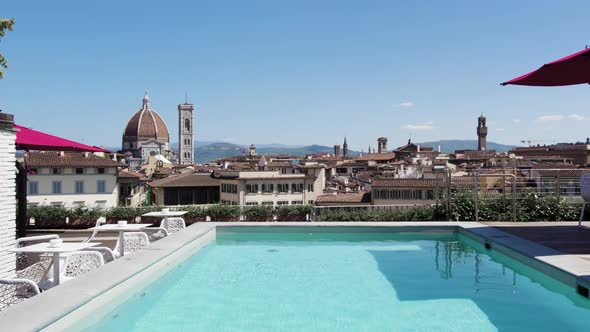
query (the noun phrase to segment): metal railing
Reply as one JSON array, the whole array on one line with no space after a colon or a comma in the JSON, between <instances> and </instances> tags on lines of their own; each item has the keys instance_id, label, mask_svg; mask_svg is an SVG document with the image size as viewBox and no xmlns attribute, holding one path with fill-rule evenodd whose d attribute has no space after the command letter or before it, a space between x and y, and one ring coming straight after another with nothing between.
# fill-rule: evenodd
<instances>
[{"instance_id":1,"label":"metal railing","mask_svg":"<svg viewBox=\"0 0 590 332\"><path fill-rule=\"evenodd\" d=\"M472 198L474 221L480 221L483 206L501 198L502 204L506 204L505 215L513 221L519 220L519 211L522 212L525 204L530 204L531 195L540 199L554 198L552 207L556 208L555 221L560 221L561 209L564 204L577 211L579 216L584 201L581 195L580 184L580 175L584 172L590 173L590 169L571 169L532 169L524 171L520 170L508 170L501 173L477 172L469 176L452 176L448 173L438 180L435 188L428 188L436 191L436 204L444 208L449 219L453 209L453 201L461 194ZM433 200L424 200L423 204L417 199L415 204L369 205L352 205L320 206L314 207L314 220L322 220L322 214L332 212L377 211L382 210L402 210L414 208L418 206L433 206ZM572 220L570 212L568 219Z\"/></svg>"}]
</instances>

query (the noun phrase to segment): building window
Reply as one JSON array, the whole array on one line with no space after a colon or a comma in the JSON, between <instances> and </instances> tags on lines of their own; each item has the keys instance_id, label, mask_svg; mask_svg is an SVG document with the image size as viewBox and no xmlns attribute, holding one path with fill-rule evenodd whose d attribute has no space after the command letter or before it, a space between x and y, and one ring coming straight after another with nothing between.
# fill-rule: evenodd
<instances>
[{"instance_id":1,"label":"building window","mask_svg":"<svg viewBox=\"0 0 590 332\"><path fill-rule=\"evenodd\" d=\"M104 200L98 200L100 201L95 201L95 206L99 208L106 208L106 201Z\"/></svg>"},{"instance_id":2,"label":"building window","mask_svg":"<svg viewBox=\"0 0 590 332\"><path fill-rule=\"evenodd\" d=\"M274 184L262 184L262 192L265 193L273 193L274 191Z\"/></svg>"},{"instance_id":3,"label":"building window","mask_svg":"<svg viewBox=\"0 0 590 332\"><path fill-rule=\"evenodd\" d=\"M186 131L190 131L190 121L189 119L185 119L184 122L184 128Z\"/></svg>"},{"instance_id":4,"label":"building window","mask_svg":"<svg viewBox=\"0 0 590 332\"><path fill-rule=\"evenodd\" d=\"M97 183L97 193L105 193L106 191L106 181L104 180L98 180Z\"/></svg>"},{"instance_id":5,"label":"building window","mask_svg":"<svg viewBox=\"0 0 590 332\"><path fill-rule=\"evenodd\" d=\"M261 203L261 205L266 206L273 206L273 202L271 201L265 201Z\"/></svg>"},{"instance_id":6,"label":"building window","mask_svg":"<svg viewBox=\"0 0 590 332\"><path fill-rule=\"evenodd\" d=\"M258 193L258 184L246 184L246 192L250 194L254 194Z\"/></svg>"},{"instance_id":7,"label":"building window","mask_svg":"<svg viewBox=\"0 0 590 332\"><path fill-rule=\"evenodd\" d=\"M62 170L59 168L54 168L53 167L52 172L54 175L58 175L62 173Z\"/></svg>"},{"instance_id":8,"label":"building window","mask_svg":"<svg viewBox=\"0 0 590 332\"><path fill-rule=\"evenodd\" d=\"M303 205L303 201L297 200L299 201L293 201L292 200L291 205Z\"/></svg>"},{"instance_id":9,"label":"building window","mask_svg":"<svg viewBox=\"0 0 590 332\"><path fill-rule=\"evenodd\" d=\"M61 184L62 185L61 181L53 181L52 184L52 193L55 194L61 194L62 190Z\"/></svg>"},{"instance_id":10,"label":"building window","mask_svg":"<svg viewBox=\"0 0 590 332\"><path fill-rule=\"evenodd\" d=\"M85 202L83 201L75 201L74 200L73 205L78 206L84 206L85 204Z\"/></svg>"},{"instance_id":11,"label":"building window","mask_svg":"<svg viewBox=\"0 0 590 332\"><path fill-rule=\"evenodd\" d=\"M307 186L307 190L308 192L312 192L314 191L314 187L313 182L312 184L308 184Z\"/></svg>"},{"instance_id":12,"label":"building window","mask_svg":"<svg viewBox=\"0 0 590 332\"><path fill-rule=\"evenodd\" d=\"M309 205L313 205L314 203L314 201L312 200L308 200L307 204Z\"/></svg>"},{"instance_id":13,"label":"building window","mask_svg":"<svg viewBox=\"0 0 590 332\"><path fill-rule=\"evenodd\" d=\"M289 205L289 202L287 201L277 201L277 205L280 206L285 205Z\"/></svg>"},{"instance_id":14,"label":"building window","mask_svg":"<svg viewBox=\"0 0 590 332\"><path fill-rule=\"evenodd\" d=\"M258 204L258 202L246 202L246 205L249 206L257 206Z\"/></svg>"},{"instance_id":15,"label":"building window","mask_svg":"<svg viewBox=\"0 0 590 332\"><path fill-rule=\"evenodd\" d=\"M237 184L221 184L221 192L228 193L237 193Z\"/></svg>"},{"instance_id":16,"label":"building window","mask_svg":"<svg viewBox=\"0 0 590 332\"><path fill-rule=\"evenodd\" d=\"M303 192L303 184L301 183L297 184L292 184L291 187L291 191L292 193L299 192Z\"/></svg>"},{"instance_id":17,"label":"building window","mask_svg":"<svg viewBox=\"0 0 590 332\"><path fill-rule=\"evenodd\" d=\"M50 205L53 206L63 206L63 202L59 201L53 201L55 202L51 202Z\"/></svg>"},{"instance_id":18,"label":"building window","mask_svg":"<svg viewBox=\"0 0 590 332\"><path fill-rule=\"evenodd\" d=\"M97 174L105 174L105 168L97 168Z\"/></svg>"},{"instance_id":19,"label":"building window","mask_svg":"<svg viewBox=\"0 0 590 332\"><path fill-rule=\"evenodd\" d=\"M80 193L84 193L84 182L82 181L75 181L75 193L80 194Z\"/></svg>"},{"instance_id":20,"label":"building window","mask_svg":"<svg viewBox=\"0 0 590 332\"><path fill-rule=\"evenodd\" d=\"M28 194L31 195L37 195L38 193L38 182L36 181L30 181L28 185Z\"/></svg>"},{"instance_id":21,"label":"building window","mask_svg":"<svg viewBox=\"0 0 590 332\"><path fill-rule=\"evenodd\" d=\"M278 184L277 187L279 193L288 193L289 188L289 184Z\"/></svg>"},{"instance_id":22,"label":"building window","mask_svg":"<svg viewBox=\"0 0 590 332\"><path fill-rule=\"evenodd\" d=\"M75 174L82 174L84 173L84 169L82 168L76 168L75 170Z\"/></svg>"}]
</instances>

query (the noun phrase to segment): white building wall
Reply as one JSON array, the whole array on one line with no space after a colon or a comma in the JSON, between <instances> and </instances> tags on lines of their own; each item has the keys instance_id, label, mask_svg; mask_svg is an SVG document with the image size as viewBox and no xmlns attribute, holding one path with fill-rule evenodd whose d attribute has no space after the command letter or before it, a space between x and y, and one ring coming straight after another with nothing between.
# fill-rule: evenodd
<instances>
[{"instance_id":1,"label":"white building wall","mask_svg":"<svg viewBox=\"0 0 590 332\"><path fill-rule=\"evenodd\" d=\"M15 244L16 228L16 188L15 145L16 133L12 130L6 130L2 129L0 132L0 278L9 278L14 277L14 272L16 263L15 258L15 254L7 252L8 248L13 248Z\"/></svg>"},{"instance_id":2,"label":"white building wall","mask_svg":"<svg viewBox=\"0 0 590 332\"><path fill-rule=\"evenodd\" d=\"M104 208L116 207L118 203L118 189L116 168L105 168L105 174L97 174L97 168L93 167L86 167L83 174L75 174L75 168L62 168L62 174L52 174L52 168L39 168L37 174L28 174L28 188L27 201L29 205L48 205L60 203L64 206L69 207L78 205L97 206ZM61 181L61 194L52 194L53 181ZM75 181L84 181L84 193L75 193ZM98 180L104 180L106 193L98 193L97 186ZM32 194L30 191L30 182L38 182L38 194Z\"/></svg>"},{"instance_id":3,"label":"white building wall","mask_svg":"<svg viewBox=\"0 0 590 332\"><path fill-rule=\"evenodd\" d=\"M237 193L230 193L220 192L220 200L223 201L237 202L238 205L245 205L248 203L256 203L261 206L263 202L272 202L274 206L278 206L278 202L286 202L290 205L299 200L303 204L313 204L318 196L322 194L325 187L325 171L322 167L317 169L310 169L309 175L313 175L316 178L309 178L304 174L281 174L277 171L240 172L240 179L234 179L222 180L221 183L233 184L237 184L238 188ZM262 193L262 184L273 184L274 189L272 193ZM258 193L246 193L246 184L254 185L258 185ZM287 193L278 193L278 184L289 184L289 189ZM303 192L292 192L292 184L303 184ZM313 184L313 191L308 191L308 185Z\"/></svg>"}]
</instances>

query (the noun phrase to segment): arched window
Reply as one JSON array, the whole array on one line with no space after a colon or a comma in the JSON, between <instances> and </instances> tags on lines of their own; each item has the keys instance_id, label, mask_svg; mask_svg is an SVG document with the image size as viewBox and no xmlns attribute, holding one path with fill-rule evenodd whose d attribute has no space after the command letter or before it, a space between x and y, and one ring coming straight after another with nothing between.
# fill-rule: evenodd
<instances>
[{"instance_id":1,"label":"arched window","mask_svg":"<svg viewBox=\"0 0 590 332\"><path fill-rule=\"evenodd\" d=\"M190 131L190 120L188 119L186 119L185 118L184 123L185 130Z\"/></svg>"}]
</instances>

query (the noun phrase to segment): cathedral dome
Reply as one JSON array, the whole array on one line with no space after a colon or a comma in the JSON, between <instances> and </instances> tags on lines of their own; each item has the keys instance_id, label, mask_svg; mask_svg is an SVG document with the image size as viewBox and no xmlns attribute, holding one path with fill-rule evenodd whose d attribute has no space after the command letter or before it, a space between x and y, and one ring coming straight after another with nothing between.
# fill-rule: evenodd
<instances>
[{"instance_id":1,"label":"cathedral dome","mask_svg":"<svg viewBox=\"0 0 590 332\"><path fill-rule=\"evenodd\" d=\"M138 141L140 140L153 139L169 141L169 131L164 121L155 111L151 109L149 98L146 93L143 99L142 108L132 116L127 125L123 135L124 141L131 140Z\"/></svg>"}]
</instances>

